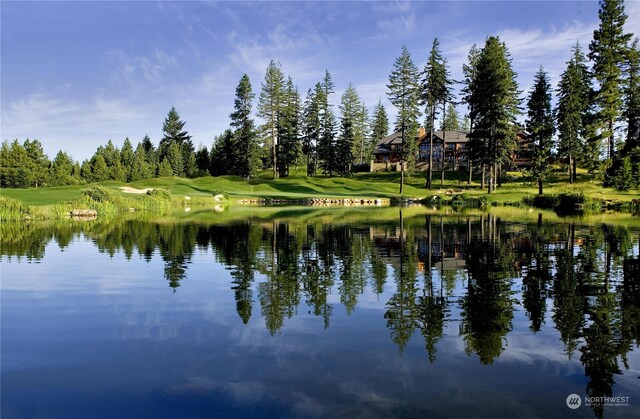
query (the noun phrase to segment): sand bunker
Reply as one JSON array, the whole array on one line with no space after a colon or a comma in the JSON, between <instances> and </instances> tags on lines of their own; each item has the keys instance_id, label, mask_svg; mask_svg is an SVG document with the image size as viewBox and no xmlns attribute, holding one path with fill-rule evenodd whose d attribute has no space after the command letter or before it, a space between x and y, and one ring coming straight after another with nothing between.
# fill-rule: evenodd
<instances>
[{"instance_id":1,"label":"sand bunker","mask_svg":"<svg viewBox=\"0 0 640 419\"><path fill-rule=\"evenodd\" d=\"M118 188L121 190L125 193L140 194L145 194L149 191L153 190L153 188L138 189L126 186L125 186Z\"/></svg>"}]
</instances>

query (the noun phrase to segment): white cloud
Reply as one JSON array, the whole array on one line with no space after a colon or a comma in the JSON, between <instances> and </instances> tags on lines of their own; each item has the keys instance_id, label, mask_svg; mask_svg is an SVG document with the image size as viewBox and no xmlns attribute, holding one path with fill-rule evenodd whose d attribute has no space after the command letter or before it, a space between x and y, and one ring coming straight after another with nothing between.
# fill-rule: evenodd
<instances>
[{"instance_id":1,"label":"white cloud","mask_svg":"<svg viewBox=\"0 0 640 419\"><path fill-rule=\"evenodd\" d=\"M330 37L320 37L312 31L303 35L291 33L284 25L279 24L265 36L243 33L236 31L230 33L228 39L229 44L233 47L234 51L230 56L230 60L236 68L248 73L252 79L261 80L270 61L273 60L280 63L285 74L291 75L296 83L301 83L305 86L310 85L311 80L317 81L322 77L326 63L322 63L320 57L322 51L330 50Z\"/></svg>"},{"instance_id":2,"label":"white cloud","mask_svg":"<svg viewBox=\"0 0 640 419\"><path fill-rule=\"evenodd\" d=\"M625 29L626 31L634 34L634 38L640 36L640 1L636 0L627 0L625 3L625 11L628 17L625 23Z\"/></svg>"},{"instance_id":3,"label":"white cloud","mask_svg":"<svg viewBox=\"0 0 640 419\"><path fill-rule=\"evenodd\" d=\"M393 2L375 2L372 9L379 17L375 20L376 25L380 31L379 38L385 38L393 37L396 38L405 36L413 32L416 27L415 11L413 10L411 2L405 1L397 1Z\"/></svg>"},{"instance_id":4,"label":"white cloud","mask_svg":"<svg viewBox=\"0 0 640 419\"><path fill-rule=\"evenodd\" d=\"M109 99L98 96L86 101L60 99L60 93L34 93L25 98L11 103L2 110L2 138L29 138L41 140L48 155L52 157L61 147L78 160L90 156L98 145L103 144L110 138L117 144L121 143L127 135L133 138L142 137L145 132L130 132L130 126L148 127L149 111L124 100Z\"/></svg>"}]
</instances>

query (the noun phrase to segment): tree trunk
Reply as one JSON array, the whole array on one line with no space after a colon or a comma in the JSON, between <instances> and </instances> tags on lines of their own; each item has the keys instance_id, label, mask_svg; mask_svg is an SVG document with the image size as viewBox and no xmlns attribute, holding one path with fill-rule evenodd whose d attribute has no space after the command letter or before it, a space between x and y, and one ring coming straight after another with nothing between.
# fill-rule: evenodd
<instances>
[{"instance_id":1,"label":"tree trunk","mask_svg":"<svg viewBox=\"0 0 640 419\"><path fill-rule=\"evenodd\" d=\"M538 181L538 194L541 195L543 194L543 183L542 179L539 178Z\"/></svg>"},{"instance_id":2,"label":"tree trunk","mask_svg":"<svg viewBox=\"0 0 640 419\"><path fill-rule=\"evenodd\" d=\"M576 181L577 167L577 161L574 157L573 159L573 169L572 167L573 173L573 179L574 183Z\"/></svg>"},{"instance_id":3,"label":"tree trunk","mask_svg":"<svg viewBox=\"0 0 640 419\"><path fill-rule=\"evenodd\" d=\"M500 187L502 186L502 163L498 164L496 175L497 181L497 186Z\"/></svg>"},{"instance_id":4,"label":"tree trunk","mask_svg":"<svg viewBox=\"0 0 640 419\"><path fill-rule=\"evenodd\" d=\"M484 189L485 187L485 186L486 166L483 163L481 171L481 189Z\"/></svg>"},{"instance_id":5,"label":"tree trunk","mask_svg":"<svg viewBox=\"0 0 640 419\"><path fill-rule=\"evenodd\" d=\"M433 134L434 114L435 110L433 105L431 111L430 136L430 140L429 159L428 174L426 183L426 187L431 190L432 184L432 175L433 153Z\"/></svg>"},{"instance_id":6,"label":"tree trunk","mask_svg":"<svg viewBox=\"0 0 640 419\"><path fill-rule=\"evenodd\" d=\"M443 187L444 183L444 173L445 167L444 167L446 159L446 126L445 128L444 123L446 116L446 101L443 101L443 124L442 137L443 141L442 145L441 166L441 188Z\"/></svg>"},{"instance_id":7,"label":"tree trunk","mask_svg":"<svg viewBox=\"0 0 640 419\"><path fill-rule=\"evenodd\" d=\"M609 142L608 155L609 153L608 159L612 159L614 155L614 121L612 117L608 122L610 135L609 136Z\"/></svg>"},{"instance_id":8,"label":"tree trunk","mask_svg":"<svg viewBox=\"0 0 640 419\"><path fill-rule=\"evenodd\" d=\"M405 132L404 129L404 125L402 126L401 135L401 148L400 159L401 175L400 182L399 193L401 196L403 192L404 174L404 155L405 151L404 146L404 136Z\"/></svg>"},{"instance_id":9,"label":"tree trunk","mask_svg":"<svg viewBox=\"0 0 640 419\"><path fill-rule=\"evenodd\" d=\"M470 185L471 185L472 179L472 164L471 160L468 160L468 180L467 184Z\"/></svg>"},{"instance_id":10,"label":"tree trunk","mask_svg":"<svg viewBox=\"0 0 640 419\"><path fill-rule=\"evenodd\" d=\"M573 176L573 159L571 153L569 156L569 183L572 184L573 184L574 181Z\"/></svg>"},{"instance_id":11,"label":"tree trunk","mask_svg":"<svg viewBox=\"0 0 640 419\"><path fill-rule=\"evenodd\" d=\"M271 130L272 145L273 165L273 177L275 180L278 176L277 167L277 140L275 132L275 127L272 123Z\"/></svg>"}]
</instances>

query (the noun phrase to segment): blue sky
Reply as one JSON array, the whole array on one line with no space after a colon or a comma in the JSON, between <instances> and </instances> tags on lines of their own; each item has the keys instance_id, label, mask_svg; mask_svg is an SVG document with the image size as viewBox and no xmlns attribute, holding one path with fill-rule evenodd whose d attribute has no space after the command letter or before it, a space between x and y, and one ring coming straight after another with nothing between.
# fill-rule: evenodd
<instances>
[{"instance_id":1,"label":"blue sky","mask_svg":"<svg viewBox=\"0 0 640 419\"><path fill-rule=\"evenodd\" d=\"M303 96L329 69L336 85L335 104L350 81L371 109L381 98L392 118L396 112L388 102L386 84L395 59L406 44L420 70L424 66L434 37L438 37L454 78L461 79L461 67L472 44L482 45L487 35L498 35L510 49L523 96L528 92L533 75L542 64L549 73L554 87L576 40L586 49L598 22L598 2L543 1L353 2L203 2L180 1L62 2L2 1L1 6L1 139L40 139L51 159L60 148L79 160L90 157L98 146L112 139L119 147L127 136L136 144L147 133L157 145L162 135L162 123L171 106L176 107L195 143L210 146L213 138L229 126L228 115L232 112L235 88L242 75L247 72L257 97L267 64L272 59L280 62L285 73L291 76ZM626 1L627 30L638 33L640 26L640 1Z\"/></svg>"}]
</instances>

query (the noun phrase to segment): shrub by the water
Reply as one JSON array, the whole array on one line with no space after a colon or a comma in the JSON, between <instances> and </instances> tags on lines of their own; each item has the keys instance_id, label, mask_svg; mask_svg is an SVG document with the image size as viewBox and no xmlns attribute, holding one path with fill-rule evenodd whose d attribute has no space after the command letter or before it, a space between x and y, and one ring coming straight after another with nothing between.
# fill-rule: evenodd
<instances>
[{"instance_id":1,"label":"shrub by the water","mask_svg":"<svg viewBox=\"0 0 640 419\"><path fill-rule=\"evenodd\" d=\"M550 194L546 194L523 197L523 202L528 205L538 208L547 209L552 209L560 214L573 214L585 211L597 211L601 209L600 203L596 200L590 199L581 191L577 192L567 192L556 195Z\"/></svg>"},{"instance_id":2,"label":"shrub by the water","mask_svg":"<svg viewBox=\"0 0 640 419\"><path fill-rule=\"evenodd\" d=\"M94 185L89 187L82 190L83 195L91 200L101 203L114 203L118 200L115 195L110 191L103 187Z\"/></svg>"},{"instance_id":3,"label":"shrub by the water","mask_svg":"<svg viewBox=\"0 0 640 419\"><path fill-rule=\"evenodd\" d=\"M22 220L26 218L30 218L32 215L30 208L19 200L9 198L5 197L0 197L0 220Z\"/></svg>"}]
</instances>

